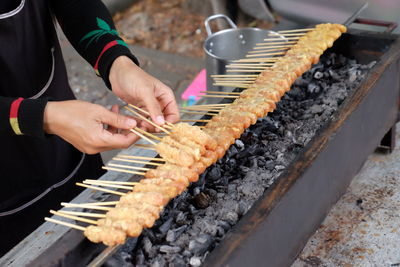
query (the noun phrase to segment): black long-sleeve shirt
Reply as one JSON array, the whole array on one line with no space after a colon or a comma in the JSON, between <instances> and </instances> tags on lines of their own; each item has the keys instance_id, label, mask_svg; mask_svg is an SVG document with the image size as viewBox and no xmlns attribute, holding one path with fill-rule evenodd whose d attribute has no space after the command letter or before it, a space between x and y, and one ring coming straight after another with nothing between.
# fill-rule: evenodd
<instances>
[{"instance_id":1,"label":"black long-sleeve shirt","mask_svg":"<svg viewBox=\"0 0 400 267\"><path fill-rule=\"evenodd\" d=\"M108 77L111 66L114 60L118 57L124 55L129 57L138 65L137 59L132 54L125 43L118 35L111 17L107 9L100 0L48 0L51 10L68 39L81 56L85 58L93 67L97 75L101 77L109 89L111 86ZM43 127L43 114L48 98L18 100L18 98L0 96L0 132L6 132L10 134L20 134L40 137L44 136ZM0 13L3 13L16 7L20 1L2 0L0 3ZM11 113L17 109L17 115ZM40 23L33 20L32 23Z\"/></svg>"}]
</instances>

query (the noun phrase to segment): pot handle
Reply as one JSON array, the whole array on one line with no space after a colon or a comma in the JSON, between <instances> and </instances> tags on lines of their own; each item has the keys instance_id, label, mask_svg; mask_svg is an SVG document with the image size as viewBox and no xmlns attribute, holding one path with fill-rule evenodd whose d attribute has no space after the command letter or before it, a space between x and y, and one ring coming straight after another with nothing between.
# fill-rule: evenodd
<instances>
[{"instance_id":1,"label":"pot handle","mask_svg":"<svg viewBox=\"0 0 400 267\"><path fill-rule=\"evenodd\" d=\"M213 33L209 24L210 22L211 21L218 18L224 18L228 23L231 27L232 28L236 29L237 27L235 23L227 16L223 14L217 14L210 16L204 21L205 26L208 36L212 35Z\"/></svg>"}]
</instances>

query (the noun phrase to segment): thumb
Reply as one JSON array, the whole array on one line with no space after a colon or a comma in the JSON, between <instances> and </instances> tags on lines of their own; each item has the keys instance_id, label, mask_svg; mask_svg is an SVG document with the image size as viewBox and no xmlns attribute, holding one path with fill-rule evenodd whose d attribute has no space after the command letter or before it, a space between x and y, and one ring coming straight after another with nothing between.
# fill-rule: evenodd
<instances>
[{"instance_id":1,"label":"thumb","mask_svg":"<svg viewBox=\"0 0 400 267\"><path fill-rule=\"evenodd\" d=\"M102 113L101 116L101 122L103 123L119 129L130 129L136 127L137 123L136 120L120 114L112 112L104 108Z\"/></svg>"},{"instance_id":2,"label":"thumb","mask_svg":"<svg viewBox=\"0 0 400 267\"><path fill-rule=\"evenodd\" d=\"M159 125L162 125L166 122L165 121L160 105L158 101L154 96L155 95L147 95L143 100L144 104L149 112L152 120Z\"/></svg>"}]
</instances>

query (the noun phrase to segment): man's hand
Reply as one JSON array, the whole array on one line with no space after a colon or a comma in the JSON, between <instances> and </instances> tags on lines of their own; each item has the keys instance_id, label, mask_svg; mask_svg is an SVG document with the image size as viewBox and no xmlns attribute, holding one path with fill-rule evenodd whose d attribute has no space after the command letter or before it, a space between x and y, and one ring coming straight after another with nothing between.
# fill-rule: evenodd
<instances>
[{"instance_id":1,"label":"man's hand","mask_svg":"<svg viewBox=\"0 0 400 267\"><path fill-rule=\"evenodd\" d=\"M152 120L159 125L163 125L167 121L173 123L179 121L179 113L173 92L170 88L144 71L135 64L127 56L119 56L113 63L110 72L109 79L114 93L123 100L128 103L144 107L149 111ZM144 124L148 129L149 125Z\"/></svg>"},{"instance_id":2,"label":"man's hand","mask_svg":"<svg viewBox=\"0 0 400 267\"><path fill-rule=\"evenodd\" d=\"M116 148L127 148L140 138L133 133L123 134L118 133L117 129L127 130L136 127L136 122L134 119L118 114L118 110L114 107L112 112L99 105L77 100L69 100L71 101L48 102L44 112L44 130L49 134L56 134L68 142L81 151L89 154L93 154ZM108 124L108 130L103 127Z\"/></svg>"}]
</instances>

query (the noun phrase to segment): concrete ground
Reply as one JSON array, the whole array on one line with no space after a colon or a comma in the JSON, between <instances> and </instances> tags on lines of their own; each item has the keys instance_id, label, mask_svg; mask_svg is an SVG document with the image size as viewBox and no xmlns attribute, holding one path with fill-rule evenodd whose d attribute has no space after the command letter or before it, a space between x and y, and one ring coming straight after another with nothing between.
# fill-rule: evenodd
<instances>
[{"instance_id":1,"label":"concrete ground","mask_svg":"<svg viewBox=\"0 0 400 267\"><path fill-rule=\"evenodd\" d=\"M354 178L345 195L334 206L320 227L311 238L295 262L291 267L301 267L324 266L328 267L341 266L358 266L362 267L383 266L400 266L400 146L398 145L392 154L375 153L371 155L358 175ZM396 138L399 145L400 135L398 131ZM400 129L399 124L396 131Z\"/></svg>"}]
</instances>

